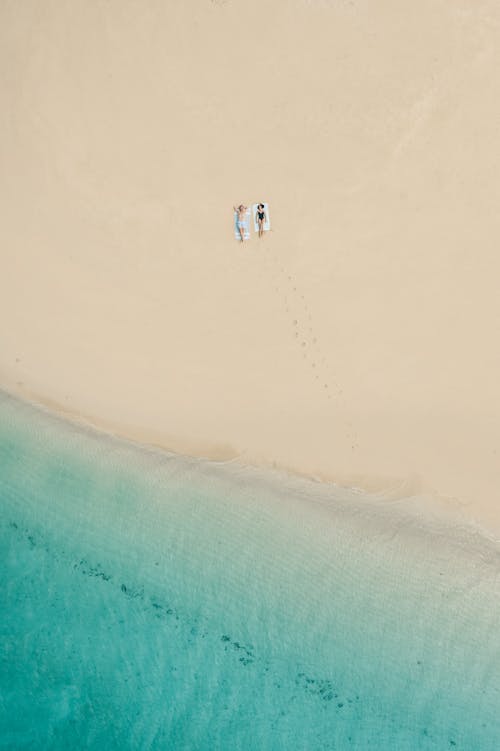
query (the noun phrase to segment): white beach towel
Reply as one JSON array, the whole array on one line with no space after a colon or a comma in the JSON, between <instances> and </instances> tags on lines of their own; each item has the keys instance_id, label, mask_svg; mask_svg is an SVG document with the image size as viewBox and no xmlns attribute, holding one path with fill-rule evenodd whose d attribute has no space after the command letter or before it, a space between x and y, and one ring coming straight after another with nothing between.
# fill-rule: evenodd
<instances>
[{"instance_id":1,"label":"white beach towel","mask_svg":"<svg viewBox=\"0 0 500 751\"><path fill-rule=\"evenodd\" d=\"M246 240L250 239L250 228L251 212L249 208L245 213L245 219L246 225L244 229L244 239ZM234 215L234 235L237 240L241 240L240 230L239 230L237 222L238 220L238 214L235 210Z\"/></svg>"},{"instance_id":2,"label":"white beach towel","mask_svg":"<svg viewBox=\"0 0 500 751\"><path fill-rule=\"evenodd\" d=\"M266 217L266 221L264 223L263 227L264 231L269 231L271 228L269 209L269 203L263 203ZM258 226L257 216L258 204L252 204L252 215L254 226L255 232L258 232L259 227Z\"/></svg>"}]
</instances>

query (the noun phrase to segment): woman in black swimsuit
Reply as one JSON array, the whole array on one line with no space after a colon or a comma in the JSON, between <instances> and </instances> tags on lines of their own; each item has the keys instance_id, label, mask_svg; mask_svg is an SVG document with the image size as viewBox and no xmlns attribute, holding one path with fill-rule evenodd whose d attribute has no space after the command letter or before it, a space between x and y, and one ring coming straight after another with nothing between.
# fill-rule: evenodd
<instances>
[{"instance_id":1,"label":"woman in black swimsuit","mask_svg":"<svg viewBox=\"0 0 500 751\"><path fill-rule=\"evenodd\" d=\"M256 216L258 224L259 229L258 233L260 238L264 232L264 224L266 221L266 216L263 203L258 204Z\"/></svg>"}]
</instances>

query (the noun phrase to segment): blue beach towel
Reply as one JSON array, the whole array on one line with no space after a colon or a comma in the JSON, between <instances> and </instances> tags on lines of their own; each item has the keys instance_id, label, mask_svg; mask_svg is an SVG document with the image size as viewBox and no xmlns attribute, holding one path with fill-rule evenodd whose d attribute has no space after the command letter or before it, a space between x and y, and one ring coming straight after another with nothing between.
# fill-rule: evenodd
<instances>
[{"instance_id":1,"label":"blue beach towel","mask_svg":"<svg viewBox=\"0 0 500 751\"><path fill-rule=\"evenodd\" d=\"M246 240L250 239L250 226L251 212L249 208L245 213L245 217L244 238ZM241 239L240 232L237 222L238 222L238 214L235 210L234 215L234 234L236 239L239 240Z\"/></svg>"}]
</instances>

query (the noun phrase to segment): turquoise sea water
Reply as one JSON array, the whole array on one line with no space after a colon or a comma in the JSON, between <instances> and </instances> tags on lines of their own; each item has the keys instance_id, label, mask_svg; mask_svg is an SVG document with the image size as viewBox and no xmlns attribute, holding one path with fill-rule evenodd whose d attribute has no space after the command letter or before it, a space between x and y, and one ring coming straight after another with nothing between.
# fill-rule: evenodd
<instances>
[{"instance_id":1,"label":"turquoise sea water","mask_svg":"<svg viewBox=\"0 0 500 751\"><path fill-rule=\"evenodd\" d=\"M473 531L425 523L409 513L356 492L229 464L224 466L143 449L69 424L5 395L0 395L1 612L0 749L168 749L196 751L360 749L498 751L500 745L500 551Z\"/></svg>"}]
</instances>

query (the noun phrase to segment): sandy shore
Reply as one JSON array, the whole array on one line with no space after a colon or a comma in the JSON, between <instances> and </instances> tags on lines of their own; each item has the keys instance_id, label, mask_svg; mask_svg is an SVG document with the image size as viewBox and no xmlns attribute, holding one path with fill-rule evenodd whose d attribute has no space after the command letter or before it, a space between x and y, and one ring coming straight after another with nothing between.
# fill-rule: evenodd
<instances>
[{"instance_id":1,"label":"sandy shore","mask_svg":"<svg viewBox=\"0 0 500 751\"><path fill-rule=\"evenodd\" d=\"M35 1L0 8L1 105L1 168L0 386L132 438L180 452L279 467L333 481L403 495L426 488L499 535L500 531L500 397L500 306L498 293L499 169L500 8L493 1L365 2L254 2L77 2L55 2L41 11ZM231 205L262 200L270 202L273 231L240 246L233 238Z\"/></svg>"}]
</instances>

